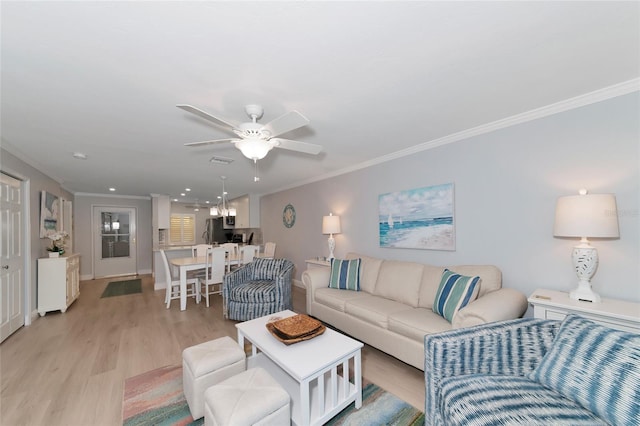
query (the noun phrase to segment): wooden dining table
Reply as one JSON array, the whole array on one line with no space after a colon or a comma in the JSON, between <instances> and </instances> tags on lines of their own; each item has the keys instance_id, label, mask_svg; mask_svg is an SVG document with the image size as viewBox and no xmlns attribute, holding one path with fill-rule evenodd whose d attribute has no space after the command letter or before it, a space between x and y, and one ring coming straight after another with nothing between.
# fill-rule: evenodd
<instances>
[{"instance_id":1,"label":"wooden dining table","mask_svg":"<svg viewBox=\"0 0 640 426\"><path fill-rule=\"evenodd\" d=\"M195 257L175 258L169 260L171 264L179 268L180 284L180 310L182 311L186 310L187 292L186 290L187 286L187 272L206 268L206 256L199 256ZM228 260L228 265L239 265L241 261L241 256L231 256Z\"/></svg>"}]
</instances>

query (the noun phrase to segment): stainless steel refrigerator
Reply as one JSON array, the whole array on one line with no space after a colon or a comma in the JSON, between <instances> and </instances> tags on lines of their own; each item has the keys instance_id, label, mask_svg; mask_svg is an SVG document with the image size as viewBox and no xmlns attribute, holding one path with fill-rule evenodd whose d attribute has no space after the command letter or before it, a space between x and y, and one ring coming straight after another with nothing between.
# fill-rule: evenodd
<instances>
[{"instance_id":1,"label":"stainless steel refrigerator","mask_svg":"<svg viewBox=\"0 0 640 426\"><path fill-rule=\"evenodd\" d=\"M223 218L208 218L206 221L206 227L202 236L206 243L207 244L222 243L226 242L230 239L233 234L233 230L225 230L223 227Z\"/></svg>"}]
</instances>

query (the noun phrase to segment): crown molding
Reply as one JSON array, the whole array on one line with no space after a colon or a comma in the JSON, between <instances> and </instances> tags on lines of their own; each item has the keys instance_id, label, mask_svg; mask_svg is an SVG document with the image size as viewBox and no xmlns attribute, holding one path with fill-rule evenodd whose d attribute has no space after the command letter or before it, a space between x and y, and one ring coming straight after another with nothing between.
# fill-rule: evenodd
<instances>
[{"instance_id":1,"label":"crown molding","mask_svg":"<svg viewBox=\"0 0 640 426\"><path fill-rule=\"evenodd\" d=\"M142 196L126 195L110 194L92 193L88 193L78 192L73 194L76 197L91 197L110 198L133 199L147 200L151 200L151 196Z\"/></svg>"},{"instance_id":2,"label":"crown molding","mask_svg":"<svg viewBox=\"0 0 640 426\"><path fill-rule=\"evenodd\" d=\"M509 117L488 123L426 142L392 153L319 176L295 183L264 194L265 195L286 190L338 176L411 155L444 145L468 139L472 137L546 117L635 92L640 91L640 78L636 78L558 102Z\"/></svg>"}]
</instances>

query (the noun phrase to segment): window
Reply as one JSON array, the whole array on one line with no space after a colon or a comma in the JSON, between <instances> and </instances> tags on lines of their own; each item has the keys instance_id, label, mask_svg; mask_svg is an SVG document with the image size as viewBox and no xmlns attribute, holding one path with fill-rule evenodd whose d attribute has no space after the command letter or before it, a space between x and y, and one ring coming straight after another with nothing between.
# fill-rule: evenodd
<instances>
[{"instance_id":1,"label":"window","mask_svg":"<svg viewBox=\"0 0 640 426\"><path fill-rule=\"evenodd\" d=\"M191 214L171 214L170 225L170 244L195 244L195 215Z\"/></svg>"}]
</instances>

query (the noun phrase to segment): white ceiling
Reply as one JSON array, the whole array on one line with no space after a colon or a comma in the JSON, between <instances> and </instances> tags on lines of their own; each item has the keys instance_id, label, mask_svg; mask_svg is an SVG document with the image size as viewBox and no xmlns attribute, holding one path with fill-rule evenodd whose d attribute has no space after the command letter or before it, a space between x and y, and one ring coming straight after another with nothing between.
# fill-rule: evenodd
<instances>
[{"instance_id":1,"label":"white ceiling","mask_svg":"<svg viewBox=\"0 0 640 426\"><path fill-rule=\"evenodd\" d=\"M147 196L152 193L178 195L186 186L193 189L187 201L212 199L221 189L219 175L228 175L227 189L232 197L248 193L266 193L336 173L340 170L478 126L640 77L640 2L6 2L0 4L1 22L1 145L61 182L64 188L76 193L106 193L111 185L122 195ZM188 148L183 143L233 136L208 122L174 107L182 102L236 121L246 121L243 105L256 102L265 106L263 124L290 110L298 110L312 121L309 126L282 136L324 146L318 157L274 148L259 164L260 183L253 183L253 164L231 145ZM213 154L236 160L229 166L210 164ZM88 160L72 159L72 152L86 153Z\"/></svg>"}]
</instances>

